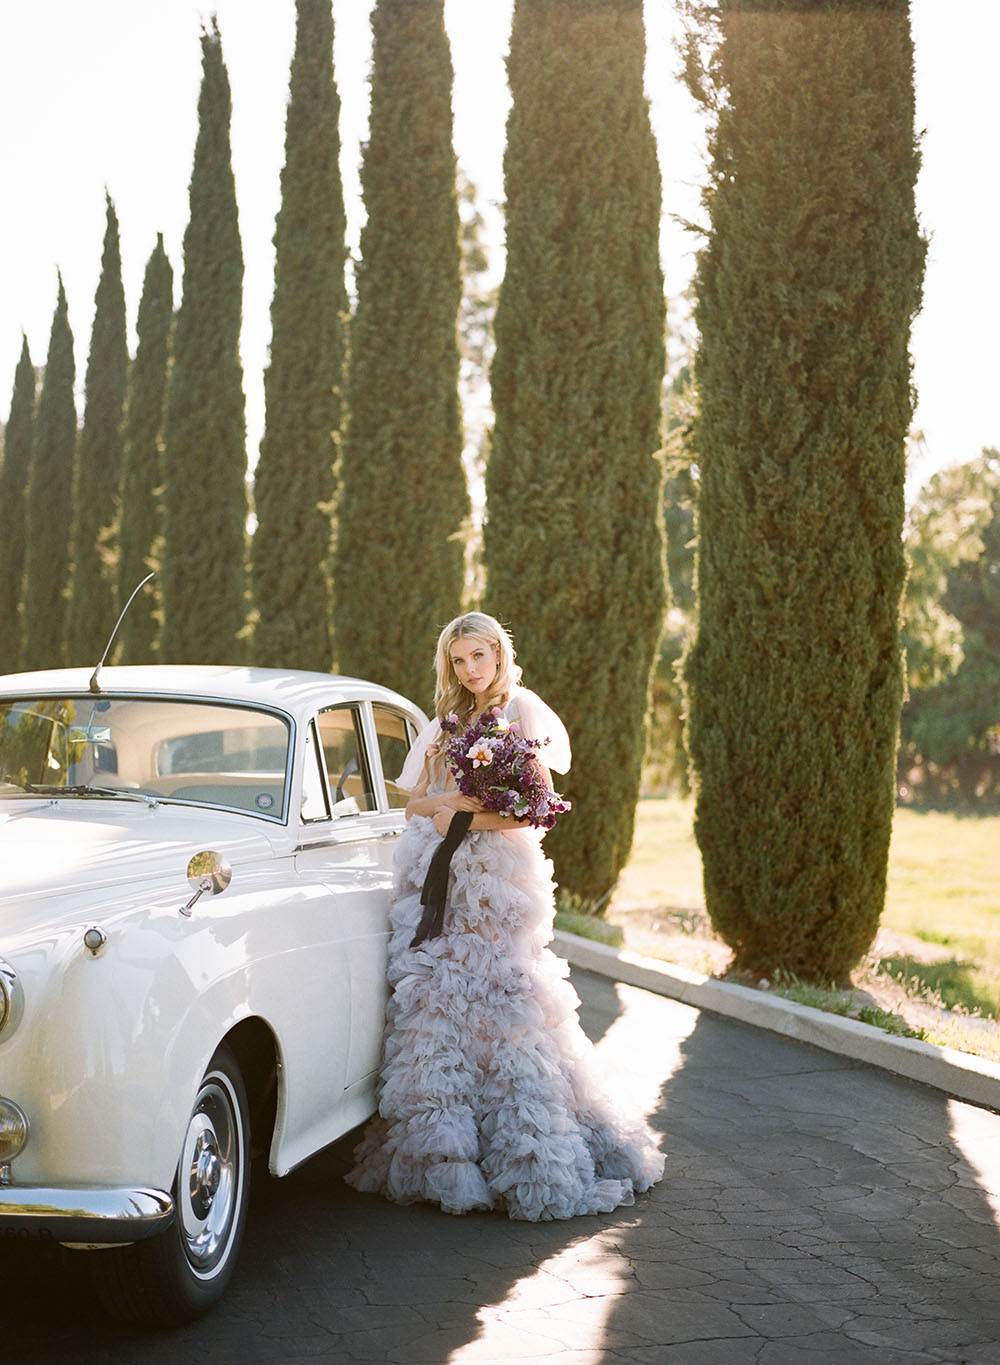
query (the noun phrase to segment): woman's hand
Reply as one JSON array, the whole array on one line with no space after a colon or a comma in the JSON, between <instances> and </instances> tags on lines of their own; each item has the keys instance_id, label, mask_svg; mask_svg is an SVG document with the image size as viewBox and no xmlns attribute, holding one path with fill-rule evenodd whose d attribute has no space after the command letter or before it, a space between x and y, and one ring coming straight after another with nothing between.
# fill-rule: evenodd
<instances>
[{"instance_id":1,"label":"woman's hand","mask_svg":"<svg viewBox=\"0 0 1000 1365\"><path fill-rule=\"evenodd\" d=\"M443 837L447 834L449 828L455 812L453 808L447 805L441 805L433 816L433 822L438 833Z\"/></svg>"},{"instance_id":2,"label":"woman's hand","mask_svg":"<svg viewBox=\"0 0 1000 1365\"><path fill-rule=\"evenodd\" d=\"M452 816L458 810L469 811L475 815L483 812L485 808L478 799L463 795L458 789L452 789L445 793L434 794L416 793L410 798L406 808L407 820L416 814L435 818L439 812L444 812L449 823Z\"/></svg>"}]
</instances>

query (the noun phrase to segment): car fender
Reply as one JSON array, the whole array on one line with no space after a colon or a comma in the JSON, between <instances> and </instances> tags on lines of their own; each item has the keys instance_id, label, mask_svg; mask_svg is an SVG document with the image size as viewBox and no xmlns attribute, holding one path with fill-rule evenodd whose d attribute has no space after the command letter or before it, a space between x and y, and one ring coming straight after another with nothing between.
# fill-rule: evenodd
<instances>
[{"instance_id":1,"label":"car fender","mask_svg":"<svg viewBox=\"0 0 1000 1365\"><path fill-rule=\"evenodd\" d=\"M139 911L100 916L105 942L96 955L82 941L89 921L81 920L38 945L23 945L12 955L25 992L25 1015L11 1038L0 1043L0 1092L19 1102L29 1115L32 1135L15 1168L16 1179L45 1183L140 1183L169 1186L197 1085L217 1044L241 1021L257 1014L271 1029L280 1058L283 1032L293 1025L298 994L293 963L308 951L289 942L289 923L296 905L330 897L322 886L281 890L270 868L259 875L244 871L242 893L233 890L193 908L190 919L178 913L181 894L163 896ZM329 992L333 1056L346 1056L350 1024L348 993Z\"/></svg>"}]
</instances>

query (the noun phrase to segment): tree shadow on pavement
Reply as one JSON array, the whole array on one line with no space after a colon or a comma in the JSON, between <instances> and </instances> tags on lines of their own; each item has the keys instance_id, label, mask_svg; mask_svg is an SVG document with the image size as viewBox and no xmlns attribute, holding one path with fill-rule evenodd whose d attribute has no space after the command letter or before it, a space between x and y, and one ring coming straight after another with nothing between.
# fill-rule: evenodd
<instances>
[{"instance_id":1,"label":"tree shadow on pavement","mask_svg":"<svg viewBox=\"0 0 1000 1365\"><path fill-rule=\"evenodd\" d=\"M1000 1207L1000 1117L880 1070L717 1016L702 1014L679 1047L680 1063L664 1086L656 1120L666 1133L667 1173L617 1247L636 1277L605 1321L602 1359L716 1365L871 1362L1000 1362L1000 1308L995 1291L1000 1261L996 1208ZM981 1154L992 1152L992 1204L981 1173L967 1159L972 1134Z\"/></svg>"}]
</instances>

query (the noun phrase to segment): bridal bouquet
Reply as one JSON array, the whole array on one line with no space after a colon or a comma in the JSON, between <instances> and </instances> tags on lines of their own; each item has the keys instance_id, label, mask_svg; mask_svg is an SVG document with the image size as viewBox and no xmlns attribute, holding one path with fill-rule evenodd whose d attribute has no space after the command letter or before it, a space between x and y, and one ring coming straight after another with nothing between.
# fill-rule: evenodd
<instances>
[{"instance_id":1,"label":"bridal bouquet","mask_svg":"<svg viewBox=\"0 0 1000 1365\"><path fill-rule=\"evenodd\" d=\"M499 706L487 710L463 729L454 712L441 720L442 738L439 751L462 793L480 800L486 809L547 830L555 824L557 816L571 808L571 803L547 787L537 761L537 752L547 741L525 739L520 733L516 722L508 721Z\"/></svg>"},{"instance_id":2,"label":"bridal bouquet","mask_svg":"<svg viewBox=\"0 0 1000 1365\"><path fill-rule=\"evenodd\" d=\"M440 754L464 795L480 799L485 809L550 830L559 814L570 809L570 803L546 786L536 753L547 742L522 738L516 723L507 720L500 707L493 707L462 729L457 715L452 713L441 720L441 742L427 751ZM431 858L421 893L422 916L411 944L412 949L443 932L451 856L472 825L473 812L456 811L442 840Z\"/></svg>"}]
</instances>

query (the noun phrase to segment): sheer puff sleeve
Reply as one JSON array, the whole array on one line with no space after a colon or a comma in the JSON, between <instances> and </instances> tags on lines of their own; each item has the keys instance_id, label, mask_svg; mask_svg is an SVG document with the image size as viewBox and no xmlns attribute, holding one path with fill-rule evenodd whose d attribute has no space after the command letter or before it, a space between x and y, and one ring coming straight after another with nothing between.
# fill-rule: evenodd
<instances>
[{"instance_id":1,"label":"sheer puff sleeve","mask_svg":"<svg viewBox=\"0 0 1000 1365\"><path fill-rule=\"evenodd\" d=\"M548 768L561 774L567 773L571 765L571 749L569 735L563 723L555 711L536 694L529 689L516 687L506 709L510 720L516 720L525 739L547 741L538 754L540 761Z\"/></svg>"},{"instance_id":2,"label":"sheer puff sleeve","mask_svg":"<svg viewBox=\"0 0 1000 1365\"><path fill-rule=\"evenodd\" d=\"M396 781L396 785L410 792L417 786L424 773L424 766L428 748L440 735L439 721L435 717L424 728L417 737L409 751L402 770Z\"/></svg>"}]
</instances>

